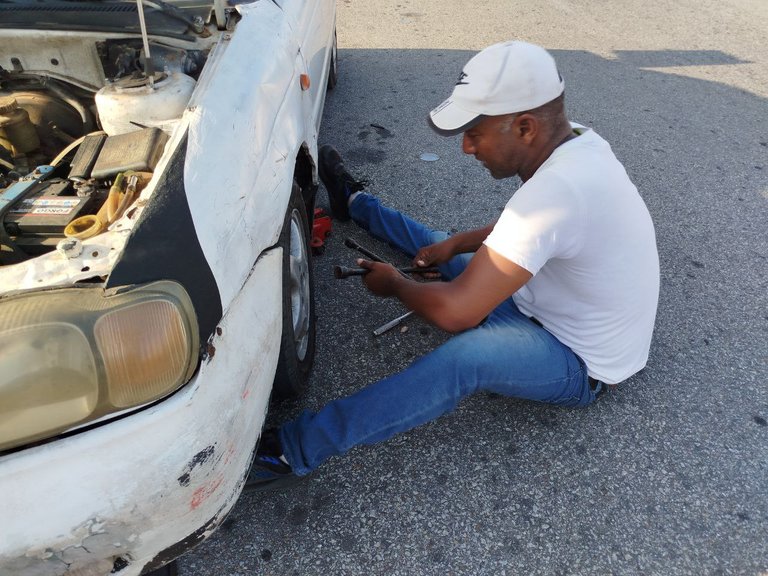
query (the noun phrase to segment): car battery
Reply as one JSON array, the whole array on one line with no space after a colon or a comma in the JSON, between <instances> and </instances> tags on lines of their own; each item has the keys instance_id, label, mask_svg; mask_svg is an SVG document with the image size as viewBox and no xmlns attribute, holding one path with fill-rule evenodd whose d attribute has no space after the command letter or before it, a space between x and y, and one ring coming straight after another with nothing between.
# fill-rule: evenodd
<instances>
[{"instance_id":1,"label":"car battery","mask_svg":"<svg viewBox=\"0 0 768 576\"><path fill-rule=\"evenodd\" d=\"M90 176L97 179L111 178L119 173L131 170L139 172L152 172L163 152L168 136L158 128L148 128L137 131L108 137L103 143L91 172Z\"/></svg>"},{"instance_id":2,"label":"car battery","mask_svg":"<svg viewBox=\"0 0 768 576\"><path fill-rule=\"evenodd\" d=\"M15 237L14 242L21 248L31 253L47 250L54 246L59 239L64 236L64 228L73 220L83 215L95 213L98 208L97 195L79 196L75 195L72 185L68 180L51 180L43 183L15 203L6 213L2 223L8 236Z\"/></svg>"}]
</instances>

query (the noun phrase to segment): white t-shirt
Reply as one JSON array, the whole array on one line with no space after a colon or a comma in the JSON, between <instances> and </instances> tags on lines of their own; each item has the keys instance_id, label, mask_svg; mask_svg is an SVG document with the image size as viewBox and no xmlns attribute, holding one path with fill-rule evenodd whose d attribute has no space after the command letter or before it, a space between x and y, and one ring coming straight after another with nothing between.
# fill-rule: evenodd
<instances>
[{"instance_id":1,"label":"white t-shirt","mask_svg":"<svg viewBox=\"0 0 768 576\"><path fill-rule=\"evenodd\" d=\"M492 232L484 242L486 246L532 273L533 277L513 297L520 311L539 320L544 327L585 361L590 376L607 383L618 383L643 368L647 362L659 295L659 265L653 224L645 204L607 142L592 130L573 124L579 136L558 147L536 172L510 199Z\"/></svg>"}]
</instances>

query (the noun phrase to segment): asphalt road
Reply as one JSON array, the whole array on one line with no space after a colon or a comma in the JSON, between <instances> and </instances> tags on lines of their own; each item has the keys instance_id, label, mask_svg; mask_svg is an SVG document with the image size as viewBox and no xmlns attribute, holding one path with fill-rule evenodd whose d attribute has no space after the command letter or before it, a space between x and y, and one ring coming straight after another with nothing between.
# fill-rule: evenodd
<instances>
[{"instance_id":1,"label":"asphalt road","mask_svg":"<svg viewBox=\"0 0 768 576\"><path fill-rule=\"evenodd\" d=\"M592 127L611 143L648 205L655 222L661 261L662 288L655 336L648 367L587 410L560 409L483 394L469 399L450 415L379 446L358 449L325 465L305 482L284 493L244 494L219 532L179 562L182 576L604 574L768 575L768 55L768 5L764 0L608 2L583 0L525 3L509 0L479 1L345 0L338 3L340 83L327 99L321 142L337 145L354 172L371 180L369 189L393 206L438 228L457 230L481 225L494 218L519 183L492 180L471 157L462 157L459 138L438 138L427 126L424 115L448 94L461 68L477 49L507 38L527 39L551 49L565 78L569 117ZM373 299L357 279L335 281L332 265L351 265L355 256L341 244L347 234L403 265L408 261L350 224L336 224L325 254L315 260L319 331L317 359L310 393L299 402L276 407L270 417L273 423L322 404L399 369L448 337L418 319L376 340L370 331L403 311L398 302ZM438 155L437 162L419 160L424 151Z\"/></svg>"}]
</instances>

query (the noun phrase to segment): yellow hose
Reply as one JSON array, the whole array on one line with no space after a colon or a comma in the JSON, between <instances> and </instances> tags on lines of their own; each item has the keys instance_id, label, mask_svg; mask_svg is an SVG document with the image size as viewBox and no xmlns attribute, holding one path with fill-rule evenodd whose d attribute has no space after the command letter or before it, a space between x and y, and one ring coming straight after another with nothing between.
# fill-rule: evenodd
<instances>
[{"instance_id":1,"label":"yellow hose","mask_svg":"<svg viewBox=\"0 0 768 576\"><path fill-rule=\"evenodd\" d=\"M122 189L124 178L124 173L119 173L116 177L109 191L108 196L105 202L107 218L106 219L106 224L108 225L115 221L118 207L120 203L120 197L122 193Z\"/></svg>"},{"instance_id":2,"label":"yellow hose","mask_svg":"<svg viewBox=\"0 0 768 576\"><path fill-rule=\"evenodd\" d=\"M105 201L102 205L97 214L82 216L69 223L64 231L65 236L83 240L96 235L107 229L107 227L121 217L128 208L136 199L141 191L151 179L152 173L127 171L117 175ZM125 183L126 189L122 191Z\"/></svg>"},{"instance_id":3,"label":"yellow hose","mask_svg":"<svg viewBox=\"0 0 768 576\"><path fill-rule=\"evenodd\" d=\"M65 227L64 232L65 236L82 240L96 235L105 229L104 224L97 215L85 215L74 220Z\"/></svg>"}]
</instances>

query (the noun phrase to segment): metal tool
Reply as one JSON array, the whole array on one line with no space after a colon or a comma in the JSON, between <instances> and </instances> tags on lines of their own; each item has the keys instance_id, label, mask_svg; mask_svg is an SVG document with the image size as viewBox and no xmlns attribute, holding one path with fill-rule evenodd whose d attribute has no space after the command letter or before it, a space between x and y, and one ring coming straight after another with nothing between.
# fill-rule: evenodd
<instances>
[{"instance_id":1,"label":"metal tool","mask_svg":"<svg viewBox=\"0 0 768 576\"><path fill-rule=\"evenodd\" d=\"M362 276L369 272L369 270L365 268L350 268L336 265L338 266L334 266L334 275L336 279L345 279L351 276ZM438 268L409 267L404 268L397 268L396 270L402 274L419 273L431 273L438 272Z\"/></svg>"},{"instance_id":2,"label":"metal tool","mask_svg":"<svg viewBox=\"0 0 768 576\"><path fill-rule=\"evenodd\" d=\"M344 244L348 247L356 250L371 260L389 264L391 263L364 247L355 240L349 237L344 239ZM427 272L438 273L439 269L425 268L421 268L411 271L422 273ZM406 268L402 269L398 269L401 275L408 278L406 271L410 272L410 270Z\"/></svg>"},{"instance_id":3,"label":"metal tool","mask_svg":"<svg viewBox=\"0 0 768 576\"><path fill-rule=\"evenodd\" d=\"M343 243L348 247L356 250L371 260L385 263L389 263L381 257L365 248L352 238L346 237ZM409 311L377 328L373 332L373 336L379 336L397 326L412 315L414 311ZM419 268L415 271L420 272L431 271L427 269ZM401 270L399 270L402 275L407 277L406 273Z\"/></svg>"},{"instance_id":4,"label":"metal tool","mask_svg":"<svg viewBox=\"0 0 768 576\"><path fill-rule=\"evenodd\" d=\"M373 332L374 336L379 336L400 324L401 323L413 314L413 311L408 311L402 315L392 320L377 328Z\"/></svg>"},{"instance_id":5,"label":"metal tool","mask_svg":"<svg viewBox=\"0 0 768 576\"><path fill-rule=\"evenodd\" d=\"M388 262L379 256L365 248L352 238L348 237L344 239L344 244L348 247L356 250L371 260L379 262L388 263Z\"/></svg>"}]
</instances>

